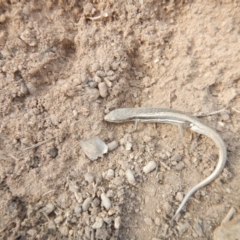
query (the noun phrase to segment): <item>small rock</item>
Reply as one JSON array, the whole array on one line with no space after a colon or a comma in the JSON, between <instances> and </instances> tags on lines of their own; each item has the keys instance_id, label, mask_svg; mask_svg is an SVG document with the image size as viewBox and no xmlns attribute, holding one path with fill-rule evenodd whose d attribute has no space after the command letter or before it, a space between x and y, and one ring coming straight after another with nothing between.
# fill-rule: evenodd
<instances>
[{"instance_id":1,"label":"small rock","mask_svg":"<svg viewBox=\"0 0 240 240\"><path fill-rule=\"evenodd\" d=\"M102 193L101 196L102 205L106 210L110 209L111 205L110 199L107 197L105 193Z\"/></svg>"},{"instance_id":2,"label":"small rock","mask_svg":"<svg viewBox=\"0 0 240 240\"><path fill-rule=\"evenodd\" d=\"M127 169L125 173L128 181L130 184L135 185L136 182L135 179L133 172L129 169Z\"/></svg>"},{"instance_id":3,"label":"small rock","mask_svg":"<svg viewBox=\"0 0 240 240\"><path fill-rule=\"evenodd\" d=\"M120 62L118 62L114 61L111 65L111 67L113 70L117 70L119 68Z\"/></svg>"},{"instance_id":4,"label":"small rock","mask_svg":"<svg viewBox=\"0 0 240 240\"><path fill-rule=\"evenodd\" d=\"M106 73L104 71L98 70L96 73L97 76L100 77L105 77L106 75Z\"/></svg>"},{"instance_id":5,"label":"small rock","mask_svg":"<svg viewBox=\"0 0 240 240\"><path fill-rule=\"evenodd\" d=\"M107 72L107 76L111 76L114 75L114 71L110 70Z\"/></svg>"},{"instance_id":6,"label":"small rock","mask_svg":"<svg viewBox=\"0 0 240 240\"><path fill-rule=\"evenodd\" d=\"M183 156L184 155L178 153L176 154L172 157L173 161L174 161L178 162L182 160Z\"/></svg>"},{"instance_id":7,"label":"small rock","mask_svg":"<svg viewBox=\"0 0 240 240\"><path fill-rule=\"evenodd\" d=\"M20 39L22 40L27 44L32 47L36 46L37 44L37 42L35 38L35 34L34 33L29 30L31 29L27 29L23 31L20 35Z\"/></svg>"},{"instance_id":8,"label":"small rock","mask_svg":"<svg viewBox=\"0 0 240 240\"><path fill-rule=\"evenodd\" d=\"M89 87L92 88L96 88L98 86L97 82L91 81L89 81L88 84Z\"/></svg>"},{"instance_id":9,"label":"small rock","mask_svg":"<svg viewBox=\"0 0 240 240\"><path fill-rule=\"evenodd\" d=\"M166 213L169 214L172 212L172 207L169 202L165 202L163 205L163 207Z\"/></svg>"},{"instance_id":10,"label":"small rock","mask_svg":"<svg viewBox=\"0 0 240 240\"><path fill-rule=\"evenodd\" d=\"M74 209L75 214L78 215L82 212L82 207L78 204L77 204Z\"/></svg>"},{"instance_id":11,"label":"small rock","mask_svg":"<svg viewBox=\"0 0 240 240\"><path fill-rule=\"evenodd\" d=\"M92 197L89 197L85 199L82 205L82 209L83 211L87 211L89 208L92 201Z\"/></svg>"},{"instance_id":12,"label":"small rock","mask_svg":"<svg viewBox=\"0 0 240 240\"><path fill-rule=\"evenodd\" d=\"M193 228L198 235L199 237L203 237L204 233L203 235L203 231L201 225L199 223L195 223L193 226Z\"/></svg>"},{"instance_id":13,"label":"small rock","mask_svg":"<svg viewBox=\"0 0 240 240\"><path fill-rule=\"evenodd\" d=\"M51 203L48 203L45 207L45 213L48 215L54 211L55 210L55 206Z\"/></svg>"},{"instance_id":14,"label":"small rock","mask_svg":"<svg viewBox=\"0 0 240 240\"><path fill-rule=\"evenodd\" d=\"M84 15L90 15L92 11L93 7L93 4L91 3L86 3L86 4L83 9Z\"/></svg>"},{"instance_id":15,"label":"small rock","mask_svg":"<svg viewBox=\"0 0 240 240\"><path fill-rule=\"evenodd\" d=\"M60 226L59 229L60 233L64 236L68 236L69 230L68 226Z\"/></svg>"},{"instance_id":16,"label":"small rock","mask_svg":"<svg viewBox=\"0 0 240 240\"><path fill-rule=\"evenodd\" d=\"M186 221L187 222L180 223L178 224L177 229L180 235L182 235L186 230L187 232L187 230L190 226L190 224Z\"/></svg>"},{"instance_id":17,"label":"small rock","mask_svg":"<svg viewBox=\"0 0 240 240\"><path fill-rule=\"evenodd\" d=\"M59 215L54 219L54 223L57 225L58 225L64 221L64 218L61 214Z\"/></svg>"},{"instance_id":18,"label":"small rock","mask_svg":"<svg viewBox=\"0 0 240 240\"><path fill-rule=\"evenodd\" d=\"M108 92L106 83L105 82L101 82L98 84L99 92L100 96L104 98L108 96Z\"/></svg>"},{"instance_id":19,"label":"small rock","mask_svg":"<svg viewBox=\"0 0 240 240\"><path fill-rule=\"evenodd\" d=\"M88 98L89 101L92 102L98 99L99 95L100 95L99 90L95 88L89 88L91 87L87 88L86 89L86 94Z\"/></svg>"},{"instance_id":20,"label":"small rock","mask_svg":"<svg viewBox=\"0 0 240 240\"><path fill-rule=\"evenodd\" d=\"M92 64L91 69L92 72L95 72L100 69L100 67L99 63L96 62Z\"/></svg>"},{"instance_id":21,"label":"small rock","mask_svg":"<svg viewBox=\"0 0 240 240\"><path fill-rule=\"evenodd\" d=\"M153 222L151 218L144 218L144 222L148 225L153 225Z\"/></svg>"},{"instance_id":22,"label":"small rock","mask_svg":"<svg viewBox=\"0 0 240 240\"><path fill-rule=\"evenodd\" d=\"M113 169L109 169L106 174L106 178L109 179L110 179L114 178L115 174L114 170Z\"/></svg>"},{"instance_id":23,"label":"small rock","mask_svg":"<svg viewBox=\"0 0 240 240\"><path fill-rule=\"evenodd\" d=\"M150 161L147 165L143 167L143 172L147 174L154 170L157 166L157 163L154 161Z\"/></svg>"},{"instance_id":24,"label":"small rock","mask_svg":"<svg viewBox=\"0 0 240 240\"><path fill-rule=\"evenodd\" d=\"M111 208L110 210L109 208L108 215L110 216L114 215L116 212L117 211L113 208Z\"/></svg>"},{"instance_id":25,"label":"small rock","mask_svg":"<svg viewBox=\"0 0 240 240\"><path fill-rule=\"evenodd\" d=\"M29 235L33 237L37 234L37 230L32 228L28 230L27 233Z\"/></svg>"},{"instance_id":26,"label":"small rock","mask_svg":"<svg viewBox=\"0 0 240 240\"><path fill-rule=\"evenodd\" d=\"M119 229L121 225L121 217L119 216L115 218L114 221L114 227L115 229Z\"/></svg>"},{"instance_id":27,"label":"small rock","mask_svg":"<svg viewBox=\"0 0 240 240\"><path fill-rule=\"evenodd\" d=\"M94 207L98 207L99 206L101 202L100 202L99 198L94 198L92 202L92 204Z\"/></svg>"},{"instance_id":28,"label":"small rock","mask_svg":"<svg viewBox=\"0 0 240 240\"><path fill-rule=\"evenodd\" d=\"M124 179L121 177L115 177L113 181L114 184L118 186L120 186L124 183Z\"/></svg>"},{"instance_id":29,"label":"small rock","mask_svg":"<svg viewBox=\"0 0 240 240\"><path fill-rule=\"evenodd\" d=\"M175 167L175 168L177 171L181 171L185 166L184 162L179 162Z\"/></svg>"},{"instance_id":30,"label":"small rock","mask_svg":"<svg viewBox=\"0 0 240 240\"><path fill-rule=\"evenodd\" d=\"M113 141L107 144L108 147L108 151L112 151L116 149L118 146L118 142L117 141Z\"/></svg>"},{"instance_id":31,"label":"small rock","mask_svg":"<svg viewBox=\"0 0 240 240\"><path fill-rule=\"evenodd\" d=\"M56 230L56 226L53 220L49 220L48 223L48 229L51 230Z\"/></svg>"},{"instance_id":32,"label":"small rock","mask_svg":"<svg viewBox=\"0 0 240 240\"><path fill-rule=\"evenodd\" d=\"M84 174L84 178L86 182L87 181L89 183L93 183L94 181L94 177L91 173L88 173Z\"/></svg>"},{"instance_id":33,"label":"small rock","mask_svg":"<svg viewBox=\"0 0 240 240\"><path fill-rule=\"evenodd\" d=\"M58 149L56 148L50 148L48 152L48 154L49 154L51 158L56 158L56 157L58 154Z\"/></svg>"},{"instance_id":34,"label":"small rock","mask_svg":"<svg viewBox=\"0 0 240 240\"><path fill-rule=\"evenodd\" d=\"M115 196L115 194L113 190L108 190L106 194L106 196L110 198Z\"/></svg>"},{"instance_id":35,"label":"small rock","mask_svg":"<svg viewBox=\"0 0 240 240\"><path fill-rule=\"evenodd\" d=\"M175 197L178 202L182 202L182 201L184 197L184 196L183 192L177 192L176 197Z\"/></svg>"},{"instance_id":36,"label":"small rock","mask_svg":"<svg viewBox=\"0 0 240 240\"><path fill-rule=\"evenodd\" d=\"M103 157L103 153L104 154L108 152L108 148L106 144L98 137L95 137L87 140L83 140L80 144L81 147L88 158L92 160L96 160L99 157Z\"/></svg>"},{"instance_id":37,"label":"small rock","mask_svg":"<svg viewBox=\"0 0 240 240\"><path fill-rule=\"evenodd\" d=\"M101 228L103 224L103 219L99 217L96 217L95 223L92 225L92 228L95 229Z\"/></svg>"},{"instance_id":38,"label":"small rock","mask_svg":"<svg viewBox=\"0 0 240 240\"><path fill-rule=\"evenodd\" d=\"M28 93L29 92L27 87L25 83L21 83L20 87L20 91L22 95L27 95Z\"/></svg>"},{"instance_id":39,"label":"small rock","mask_svg":"<svg viewBox=\"0 0 240 240\"><path fill-rule=\"evenodd\" d=\"M125 144L125 148L128 152L129 151L132 149L132 143L130 142L126 142Z\"/></svg>"}]
</instances>

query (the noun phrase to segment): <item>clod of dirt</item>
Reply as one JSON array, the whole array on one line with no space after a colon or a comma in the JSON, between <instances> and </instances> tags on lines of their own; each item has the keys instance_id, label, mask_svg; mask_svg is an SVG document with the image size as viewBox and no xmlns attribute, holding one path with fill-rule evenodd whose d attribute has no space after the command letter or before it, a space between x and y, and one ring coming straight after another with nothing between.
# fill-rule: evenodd
<instances>
[{"instance_id":1,"label":"clod of dirt","mask_svg":"<svg viewBox=\"0 0 240 240\"><path fill-rule=\"evenodd\" d=\"M80 144L80 145L87 157L91 160L95 160L99 157L103 157L103 153L104 154L108 152L108 148L106 144L98 137L95 137L87 140L83 140Z\"/></svg>"}]
</instances>

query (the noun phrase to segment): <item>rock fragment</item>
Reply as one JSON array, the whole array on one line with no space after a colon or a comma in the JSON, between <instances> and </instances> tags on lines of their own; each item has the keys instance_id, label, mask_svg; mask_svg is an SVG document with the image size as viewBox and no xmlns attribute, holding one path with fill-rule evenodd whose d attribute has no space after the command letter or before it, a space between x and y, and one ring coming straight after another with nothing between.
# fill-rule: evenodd
<instances>
[{"instance_id":1,"label":"rock fragment","mask_svg":"<svg viewBox=\"0 0 240 240\"><path fill-rule=\"evenodd\" d=\"M103 157L103 153L104 154L108 152L108 148L106 144L98 137L95 137L90 139L81 141L80 145L86 155L89 159L93 161L97 159L99 157Z\"/></svg>"},{"instance_id":2,"label":"rock fragment","mask_svg":"<svg viewBox=\"0 0 240 240\"><path fill-rule=\"evenodd\" d=\"M143 167L143 172L147 174L154 170L157 166L157 163L154 161L150 161L147 165Z\"/></svg>"}]
</instances>

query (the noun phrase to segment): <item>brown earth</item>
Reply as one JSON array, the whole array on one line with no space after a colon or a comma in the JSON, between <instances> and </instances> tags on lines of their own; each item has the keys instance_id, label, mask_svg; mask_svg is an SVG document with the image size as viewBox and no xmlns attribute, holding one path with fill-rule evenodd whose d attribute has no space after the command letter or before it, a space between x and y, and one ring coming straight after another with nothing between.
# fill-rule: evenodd
<instances>
[{"instance_id":1,"label":"brown earth","mask_svg":"<svg viewBox=\"0 0 240 240\"><path fill-rule=\"evenodd\" d=\"M232 206L238 211L240 206L240 162L239 158L240 104L240 3L236 1L168 1L140 0L136 1L110 0L74 1L54 0L49 1L1 0L0 5L0 212L0 239L151 239L212 239L214 232ZM192 113L210 113L220 110L218 114L206 117L202 120L217 130L223 138L228 149L228 161L223 172L214 182L198 191L188 203L176 222L171 226L170 220L180 203L182 196L193 186L210 174L218 161L217 149L211 140L186 130L182 138L177 127L164 124L140 124L137 131L129 133L134 124L111 124L103 121L103 116L111 110L120 107L166 107ZM119 148L94 161L88 160L80 146L80 140L98 136L107 143L115 140L119 142ZM151 160L158 162L158 169L146 175L141 169ZM112 206L108 211L100 204L102 191L108 196ZM125 173L130 168L137 180L134 186L128 183ZM111 168L115 175L107 178L104 173Z\"/></svg>"}]
</instances>

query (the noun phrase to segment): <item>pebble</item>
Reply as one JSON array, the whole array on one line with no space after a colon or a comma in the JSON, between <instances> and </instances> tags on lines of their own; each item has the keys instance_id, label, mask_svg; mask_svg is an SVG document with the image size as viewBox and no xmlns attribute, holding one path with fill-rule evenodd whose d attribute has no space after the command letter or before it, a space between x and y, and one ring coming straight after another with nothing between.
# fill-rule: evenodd
<instances>
[{"instance_id":1,"label":"pebble","mask_svg":"<svg viewBox=\"0 0 240 240\"><path fill-rule=\"evenodd\" d=\"M104 80L108 88L111 88L112 86L112 82L106 78Z\"/></svg>"},{"instance_id":2,"label":"pebble","mask_svg":"<svg viewBox=\"0 0 240 240\"><path fill-rule=\"evenodd\" d=\"M176 197L175 197L178 202L182 202L182 201L184 197L184 196L183 192L177 192Z\"/></svg>"},{"instance_id":3,"label":"pebble","mask_svg":"<svg viewBox=\"0 0 240 240\"><path fill-rule=\"evenodd\" d=\"M53 220L49 220L48 223L48 229L51 230L56 230L56 226Z\"/></svg>"},{"instance_id":4,"label":"pebble","mask_svg":"<svg viewBox=\"0 0 240 240\"><path fill-rule=\"evenodd\" d=\"M182 160L183 156L184 155L178 153L176 154L172 157L173 161L174 161L178 162Z\"/></svg>"},{"instance_id":5,"label":"pebble","mask_svg":"<svg viewBox=\"0 0 240 240\"><path fill-rule=\"evenodd\" d=\"M148 225L153 225L153 222L151 218L144 218L144 222Z\"/></svg>"},{"instance_id":6,"label":"pebble","mask_svg":"<svg viewBox=\"0 0 240 240\"><path fill-rule=\"evenodd\" d=\"M59 215L54 219L54 223L57 225L58 225L64 221L64 218L61 214Z\"/></svg>"},{"instance_id":7,"label":"pebble","mask_svg":"<svg viewBox=\"0 0 240 240\"><path fill-rule=\"evenodd\" d=\"M124 179L121 177L115 177L113 181L114 184L118 186L120 186L124 183Z\"/></svg>"},{"instance_id":8,"label":"pebble","mask_svg":"<svg viewBox=\"0 0 240 240\"><path fill-rule=\"evenodd\" d=\"M110 70L107 72L107 76L111 76L114 75L114 71Z\"/></svg>"},{"instance_id":9,"label":"pebble","mask_svg":"<svg viewBox=\"0 0 240 240\"><path fill-rule=\"evenodd\" d=\"M84 15L86 16L91 14L94 8L93 4L91 3L86 3L86 4L83 8Z\"/></svg>"},{"instance_id":10,"label":"pebble","mask_svg":"<svg viewBox=\"0 0 240 240\"><path fill-rule=\"evenodd\" d=\"M59 229L60 233L64 236L68 236L69 230L68 226L60 226Z\"/></svg>"},{"instance_id":11,"label":"pebble","mask_svg":"<svg viewBox=\"0 0 240 240\"><path fill-rule=\"evenodd\" d=\"M88 84L89 87L92 88L96 88L98 86L97 82L93 81L89 81Z\"/></svg>"},{"instance_id":12,"label":"pebble","mask_svg":"<svg viewBox=\"0 0 240 240\"><path fill-rule=\"evenodd\" d=\"M187 231L187 230L190 226L190 224L186 221L187 222L180 223L178 224L177 229L180 235L181 235L185 232Z\"/></svg>"},{"instance_id":13,"label":"pebble","mask_svg":"<svg viewBox=\"0 0 240 240\"><path fill-rule=\"evenodd\" d=\"M103 224L103 219L99 217L96 217L95 223L92 225L92 228L95 229L101 228Z\"/></svg>"},{"instance_id":14,"label":"pebble","mask_svg":"<svg viewBox=\"0 0 240 240\"><path fill-rule=\"evenodd\" d=\"M106 210L110 209L111 205L110 199L107 197L105 193L102 193L101 196L102 205Z\"/></svg>"},{"instance_id":15,"label":"pebble","mask_svg":"<svg viewBox=\"0 0 240 240\"><path fill-rule=\"evenodd\" d=\"M126 142L125 144L125 148L128 152L129 151L132 149L132 143L130 142Z\"/></svg>"},{"instance_id":16,"label":"pebble","mask_svg":"<svg viewBox=\"0 0 240 240\"><path fill-rule=\"evenodd\" d=\"M100 96L104 98L108 96L108 92L106 83L104 82L100 82L98 85L99 92Z\"/></svg>"},{"instance_id":17,"label":"pebble","mask_svg":"<svg viewBox=\"0 0 240 240\"><path fill-rule=\"evenodd\" d=\"M92 64L91 69L92 72L95 72L100 69L100 64L96 62Z\"/></svg>"},{"instance_id":18,"label":"pebble","mask_svg":"<svg viewBox=\"0 0 240 240\"><path fill-rule=\"evenodd\" d=\"M116 212L117 211L113 208L111 208L110 210L109 208L108 215L110 216L114 215Z\"/></svg>"},{"instance_id":19,"label":"pebble","mask_svg":"<svg viewBox=\"0 0 240 240\"><path fill-rule=\"evenodd\" d=\"M110 197L114 197L115 195L114 191L112 190L108 190L106 194L106 196L110 198Z\"/></svg>"},{"instance_id":20,"label":"pebble","mask_svg":"<svg viewBox=\"0 0 240 240\"><path fill-rule=\"evenodd\" d=\"M104 71L98 70L96 73L97 76L100 77L105 77L106 75L106 73Z\"/></svg>"},{"instance_id":21,"label":"pebble","mask_svg":"<svg viewBox=\"0 0 240 240\"><path fill-rule=\"evenodd\" d=\"M85 199L82 205L82 209L83 211L87 211L89 208L92 201L92 197L89 197Z\"/></svg>"},{"instance_id":22,"label":"pebble","mask_svg":"<svg viewBox=\"0 0 240 240\"><path fill-rule=\"evenodd\" d=\"M133 172L129 169L127 169L125 173L128 181L130 184L135 185L136 182L135 179Z\"/></svg>"},{"instance_id":23,"label":"pebble","mask_svg":"<svg viewBox=\"0 0 240 240\"><path fill-rule=\"evenodd\" d=\"M112 151L116 149L118 146L118 142L117 141L113 141L107 144L108 147L108 151Z\"/></svg>"},{"instance_id":24,"label":"pebble","mask_svg":"<svg viewBox=\"0 0 240 240\"><path fill-rule=\"evenodd\" d=\"M106 144L98 137L93 137L93 138L86 140L81 141L80 144L81 147L88 158L93 161L97 159L99 157L103 157L103 153L104 154L108 152L108 148Z\"/></svg>"},{"instance_id":25,"label":"pebble","mask_svg":"<svg viewBox=\"0 0 240 240\"><path fill-rule=\"evenodd\" d=\"M204 233L203 235L203 231L201 225L199 223L195 223L193 226L194 231L198 234L199 237L203 237Z\"/></svg>"},{"instance_id":26,"label":"pebble","mask_svg":"<svg viewBox=\"0 0 240 240\"><path fill-rule=\"evenodd\" d=\"M27 87L25 83L21 83L20 87L20 91L22 95L27 95L28 93L29 92Z\"/></svg>"},{"instance_id":27,"label":"pebble","mask_svg":"<svg viewBox=\"0 0 240 240\"><path fill-rule=\"evenodd\" d=\"M54 211L55 210L55 206L51 203L48 203L45 207L45 213L48 215Z\"/></svg>"},{"instance_id":28,"label":"pebble","mask_svg":"<svg viewBox=\"0 0 240 240\"><path fill-rule=\"evenodd\" d=\"M94 207L98 207L100 204L100 202L99 197L98 199L97 197L93 199L92 204Z\"/></svg>"},{"instance_id":29,"label":"pebble","mask_svg":"<svg viewBox=\"0 0 240 240\"><path fill-rule=\"evenodd\" d=\"M27 233L29 235L33 237L37 234L37 230L32 228L28 230Z\"/></svg>"},{"instance_id":30,"label":"pebble","mask_svg":"<svg viewBox=\"0 0 240 240\"><path fill-rule=\"evenodd\" d=\"M49 154L51 158L56 158L58 154L58 149L56 148L50 148L48 152L48 154Z\"/></svg>"},{"instance_id":31,"label":"pebble","mask_svg":"<svg viewBox=\"0 0 240 240\"><path fill-rule=\"evenodd\" d=\"M169 214L172 212L172 207L169 202L165 202L163 205L163 207L166 213Z\"/></svg>"},{"instance_id":32,"label":"pebble","mask_svg":"<svg viewBox=\"0 0 240 240\"><path fill-rule=\"evenodd\" d=\"M120 63L115 61L113 63L112 61L111 67L113 70L117 70L119 67Z\"/></svg>"},{"instance_id":33,"label":"pebble","mask_svg":"<svg viewBox=\"0 0 240 240\"><path fill-rule=\"evenodd\" d=\"M82 207L78 204L77 204L74 209L75 214L78 215L82 212Z\"/></svg>"},{"instance_id":34,"label":"pebble","mask_svg":"<svg viewBox=\"0 0 240 240\"><path fill-rule=\"evenodd\" d=\"M114 227L115 229L119 229L121 225L121 217L119 216L115 218L114 221Z\"/></svg>"},{"instance_id":35,"label":"pebble","mask_svg":"<svg viewBox=\"0 0 240 240\"><path fill-rule=\"evenodd\" d=\"M115 174L115 173L113 169L109 169L108 171L107 169L106 178L109 179L110 179L114 178Z\"/></svg>"},{"instance_id":36,"label":"pebble","mask_svg":"<svg viewBox=\"0 0 240 240\"><path fill-rule=\"evenodd\" d=\"M99 90L95 89L97 88L92 88L88 87L90 88L86 88L86 93L89 101L92 102L93 102L98 99L99 95L100 95Z\"/></svg>"},{"instance_id":37,"label":"pebble","mask_svg":"<svg viewBox=\"0 0 240 240\"><path fill-rule=\"evenodd\" d=\"M175 169L178 171L182 171L180 170L184 169L185 165L184 162L179 162L175 167Z\"/></svg>"},{"instance_id":38,"label":"pebble","mask_svg":"<svg viewBox=\"0 0 240 240\"><path fill-rule=\"evenodd\" d=\"M89 184L94 182L94 176L90 173L85 173L84 176L85 182L86 180Z\"/></svg>"},{"instance_id":39,"label":"pebble","mask_svg":"<svg viewBox=\"0 0 240 240\"><path fill-rule=\"evenodd\" d=\"M147 165L143 167L143 172L147 174L154 170L157 166L157 163L154 161L150 161Z\"/></svg>"}]
</instances>

